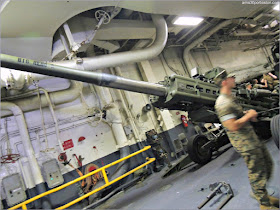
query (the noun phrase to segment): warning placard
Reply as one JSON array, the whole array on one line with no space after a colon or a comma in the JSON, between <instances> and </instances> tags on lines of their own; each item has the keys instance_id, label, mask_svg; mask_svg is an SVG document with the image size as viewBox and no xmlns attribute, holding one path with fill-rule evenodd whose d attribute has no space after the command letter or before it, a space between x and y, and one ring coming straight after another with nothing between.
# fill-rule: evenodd
<instances>
[{"instance_id":1,"label":"warning placard","mask_svg":"<svg viewBox=\"0 0 280 210\"><path fill-rule=\"evenodd\" d=\"M62 145L63 145L64 150L70 149L70 148L74 147L74 145L72 139L68 139L70 140L64 141Z\"/></svg>"}]
</instances>

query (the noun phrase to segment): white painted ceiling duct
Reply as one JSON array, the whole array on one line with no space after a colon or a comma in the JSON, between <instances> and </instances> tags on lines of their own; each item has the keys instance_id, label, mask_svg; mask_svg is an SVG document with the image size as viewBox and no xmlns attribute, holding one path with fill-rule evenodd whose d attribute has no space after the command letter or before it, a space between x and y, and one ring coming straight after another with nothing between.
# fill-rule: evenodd
<instances>
[{"instance_id":1,"label":"white painted ceiling duct","mask_svg":"<svg viewBox=\"0 0 280 210\"><path fill-rule=\"evenodd\" d=\"M251 32L247 30L237 30L233 32L233 35L236 36L249 36L262 35L266 36L271 35L275 35L279 34L280 31L278 30L274 32L274 31L262 29L263 28L259 28L259 29L252 32Z\"/></svg>"},{"instance_id":2,"label":"white painted ceiling duct","mask_svg":"<svg viewBox=\"0 0 280 210\"><path fill-rule=\"evenodd\" d=\"M112 24L123 21L131 25L135 21L129 18L131 11L156 14L183 16L207 17L227 19L238 18L247 18L248 14L256 13L272 7L268 5L258 4L254 5L242 4L239 2L232 2L219 1L215 2L199 1L157 1L153 0L149 1L123 1L125 0L115 1L108 0L100 1L44 1L44 4L40 1L4 1L0 1L1 13L1 52L7 54L38 60L48 61L52 59L52 46L54 34L61 25L75 16L87 11L93 10L98 8L117 7L122 8L121 15L121 19L118 17L113 20ZM117 29L116 25L112 28L108 23L108 30ZM95 41L104 40L98 38L99 34L97 32ZM131 28L123 26L125 33ZM111 35L111 38L118 37L119 33ZM140 28L133 34L137 36ZM32 48L32 50L26 52L26 48ZM23 16L25 21L19 21ZM147 32L147 26L143 29ZM102 42L108 42L112 38ZM101 33L101 36L106 33ZM150 32L150 25L148 27Z\"/></svg>"},{"instance_id":3,"label":"white painted ceiling duct","mask_svg":"<svg viewBox=\"0 0 280 210\"><path fill-rule=\"evenodd\" d=\"M165 20L163 16L159 15L152 15L152 19L156 28L156 37L153 44L147 48L144 49L125 52L114 53L112 54L104 55L88 58L83 58L82 65L81 64L82 70L91 71L99 69L103 69L109 67L113 67L129 63L138 62L145 60L148 60L160 54L164 48L167 41L168 33L167 25ZM76 67L76 61L70 60L72 61L64 61L56 62L53 64L57 65L74 68Z\"/></svg>"}]
</instances>

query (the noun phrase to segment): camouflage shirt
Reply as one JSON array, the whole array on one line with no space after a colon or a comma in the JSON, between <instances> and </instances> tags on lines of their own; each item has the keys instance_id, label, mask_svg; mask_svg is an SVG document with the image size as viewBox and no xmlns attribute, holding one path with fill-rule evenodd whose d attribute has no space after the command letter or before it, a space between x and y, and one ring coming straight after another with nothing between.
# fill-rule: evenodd
<instances>
[{"instance_id":1,"label":"camouflage shirt","mask_svg":"<svg viewBox=\"0 0 280 210\"><path fill-rule=\"evenodd\" d=\"M265 80L267 80L268 87L271 91L273 88L273 83L274 79L269 75L264 75L263 78Z\"/></svg>"},{"instance_id":2,"label":"camouflage shirt","mask_svg":"<svg viewBox=\"0 0 280 210\"><path fill-rule=\"evenodd\" d=\"M252 126L249 121L248 122L244 124L244 126L237 131L230 131L226 129L227 134L231 143L235 148L238 152L244 152L255 149L262 146L262 145ZM222 122L233 118L238 119L242 117L244 115L242 107L236 103L233 97L224 94L220 94L216 101L215 107L219 120Z\"/></svg>"},{"instance_id":3,"label":"camouflage shirt","mask_svg":"<svg viewBox=\"0 0 280 210\"><path fill-rule=\"evenodd\" d=\"M257 88L255 89L263 88L263 85L259 84L254 84L252 88Z\"/></svg>"}]
</instances>

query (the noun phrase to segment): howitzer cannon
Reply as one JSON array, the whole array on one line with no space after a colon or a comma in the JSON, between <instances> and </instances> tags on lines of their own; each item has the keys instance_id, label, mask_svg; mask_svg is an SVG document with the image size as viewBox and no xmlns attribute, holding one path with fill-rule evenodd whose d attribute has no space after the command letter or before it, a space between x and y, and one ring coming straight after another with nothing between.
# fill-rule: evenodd
<instances>
[{"instance_id":1,"label":"howitzer cannon","mask_svg":"<svg viewBox=\"0 0 280 210\"><path fill-rule=\"evenodd\" d=\"M188 78L177 75L167 76L161 84L167 88L167 95L163 96L151 96L150 99L151 103L156 107L162 109L166 108L170 110L179 110L188 111L191 119L196 122L209 122L218 123L219 121L215 113L214 108L215 101L219 94L219 88L213 82L213 77L224 69L218 67L211 70L205 74L207 77L200 75L196 78ZM245 110L248 109L254 109L257 111L265 111L278 106L279 98L279 94L263 89L258 89L248 90L244 88L240 88L233 90L233 94L236 96L237 100ZM268 112L261 117L271 117L278 113L276 109L274 112Z\"/></svg>"},{"instance_id":2,"label":"howitzer cannon","mask_svg":"<svg viewBox=\"0 0 280 210\"><path fill-rule=\"evenodd\" d=\"M212 80L215 75L221 71L219 67L208 72L205 76L200 75L196 78L188 78L177 75L167 76L164 81L157 84L127 79L109 74L84 71L55 65L51 63L43 62L1 54L1 66L8 68L35 73L75 80L90 83L101 86L147 94L152 95L150 99L152 104L156 107L161 109L165 108L171 110L183 110L189 112L189 116L193 122L219 122L214 110L215 101L219 94L219 88L213 84ZM212 132L210 137L201 131L202 135L195 136L189 140L188 153L193 154L191 158L198 163L205 163L211 159L211 150L216 149L223 145L224 140L226 136L224 131L219 131L217 135ZM238 102L246 109L254 109L257 111L266 111L277 106L279 100L279 96L263 90L258 90L250 92L244 89L238 89L233 92L237 97ZM271 117L277 114L277 110L265 113L262 117ZM256 127L269 125L269 121L261 121L255 124ZM279 133L279 127L274 126L277 130L272 133Z\"/></svg>"},{"instance_id":3,"label":"howitzer cannon","mask_svg":"<svg viewBox=\"0 0 280 210\"><path fill-rule=\"evenodd\" d=\"M204 122L219 123L214 107L215 101L219 94L219 88L214 84L213 78L224 69L218 67L209 71L204 75L199 75L195 78L188 78L177 75L167 76L162 83L167 89L167 96L151 96L150 99L153 105L161 109L165 108L171 110L179 110L188 111L188 117L193 122ZM272 135L273 133L276 145L279 147L278 139L276 134L279 132L279 128L273 124L275 124L273 119L271 127L267 117L271 118L279 113L279 109L273 109L278 106L279 100L279 94L263 89L256 89L250 90L240 87L232 91L238 102L245 110L248 109L254 109L258 112L260 112L259 121L255 123L252 123L258 136L264 139L268 139L271 135L270 127L273 128ZM201 164L205 164L211 160L212 152L219 149L222 146L228 143L228 140L225 131L222 127L218 128L213 127L212 129L205 129L203 132L203 128L198 131L198 135L193 136L188 141L187 148L191 159L195 162Z\"/></svg>"}]
</instances>

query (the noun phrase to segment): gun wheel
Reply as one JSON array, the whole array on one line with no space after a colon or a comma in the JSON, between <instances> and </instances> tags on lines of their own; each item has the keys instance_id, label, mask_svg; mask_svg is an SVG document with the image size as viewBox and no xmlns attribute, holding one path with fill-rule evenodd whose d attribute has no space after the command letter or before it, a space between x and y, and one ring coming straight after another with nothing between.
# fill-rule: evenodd
<instances>
[{"instance_id":1,"label":"gun wheel","mask_svg":"<svg viewBox=\"0 0 280 210\"><path fill-rule=\"evenodd\" d=\"M258 121L260 122L250 123L253 125L255 133L256 133L258 137L262 140L267 140L271 138L272 137L271 126L269 121Z\"/></svg>"},{"instance_id":2,"label":"gun wheel","mask_svg":"<svg viewBox=\"0 0 280 210\"><path fill-rule=\"evenodd\" d=\"M212 153L211 149L207 150L202 148L203 145L209 141L206 137L207 136L199 135L193 135L188 141L187 145L187 149L190 159L196 163L200 164L204 164L208 163L211 159L212 155Z\"/></svg>"},{"instance_id":3,"label":"gun wheel","mask_svg":"<svg viewBox=\"0 0 280 210\"><path fill-rule=\"evenodd\" d=\"M271 129L272 137L275 143L279 150L279 133L280 119L280 115L276 115L278 116L274 116L271 120L270 125Z\"/></svg>"}]
</instances>

